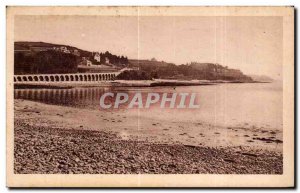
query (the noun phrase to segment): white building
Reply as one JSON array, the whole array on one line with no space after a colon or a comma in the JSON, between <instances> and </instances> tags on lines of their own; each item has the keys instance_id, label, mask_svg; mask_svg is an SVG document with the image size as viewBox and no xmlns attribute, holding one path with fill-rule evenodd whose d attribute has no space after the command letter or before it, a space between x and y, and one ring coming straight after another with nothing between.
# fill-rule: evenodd
<instances>
[{"instance_id":1,"label":"white building","mask_svg":"<svg viewBox=\"0 0 300 193\"><path fill-rule=\"evenodd\" d=\"M84 65L88 66L92 66L93 65L91 61L89 60L85 60L84 63Z\"/></svg>"},{"instance_id":2,"label":"white building","mask_svg":"<svg viewBox=\"0 0 300 193\"><path fill-rule=\"evenodd\" d=\"M101 58L99 53L98 52L94 55L94 59L98 62L100 62Z\"/></svg>"},{"instance_id":3,"label":"white building","mask_svg":"<svg viewBox=\"0 0 300 193\"><path fill-rule=\"evenodd\" d=\"M71 53L68 49L67 47L63 46L61 47L60 48L61 52L67 53Z\"/></svg>"},{"instance_id":4,"label":"white building","mask_svg":"<svg viewBox=\"0 0 300 193\"><path fill-rule=\"evenodd\" d=\"M86 57L82 57L82 61L81 61L80 65L87 66L92 66L93 65L91 61Z\"/></svg>"}]
</instances>

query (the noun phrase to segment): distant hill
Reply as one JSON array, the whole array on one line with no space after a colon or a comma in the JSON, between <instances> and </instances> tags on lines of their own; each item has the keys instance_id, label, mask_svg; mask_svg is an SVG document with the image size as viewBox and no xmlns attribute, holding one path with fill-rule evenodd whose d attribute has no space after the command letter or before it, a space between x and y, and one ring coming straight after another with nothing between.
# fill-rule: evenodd
<instances>
[{"instance_id":1,"label":"distant hill","mask_svg":"<svg viewBox=\"0 0 300 193\"><path fill-rule=\"evenodd\" d=\"M155 66L165 67L169 65L174 65L176 64L170 63L164 62L164 61L148 60L143 60L133 59L129 59L129 64L131 67L152 66L152 67Z\"/></svg>"},{"instance_id":2,"label":"distant hill","mask_svg":"<svg viewBox=\"0 0 300 193\"><path fill-rule=\"evenodd\" d=\"M169 79L179 79L190 80L194 79L205 80L222 80L235 81L248 82L252 82L251 77L247 76L237 69L231 69L227 67L223 66L219 64L209 63L201 63L193 62L188 64L176 65L174 63L170 63L162 61L150 60L145 60L129 59L129 67L139 67L141 71L145 72L149 75L154 78Z\"/></svg>"},{"instance_id":3,"label":"distant hill","mask_svg":"<svg viewBox=\"0 0 300 193\"><path fill-rule=\"evenodd\" d=\"M74 73L78 72L80 68L77 66L89 60L89 64L97 65L106 64L114 68L122 68L127 66L128 62L127 57L123 56L119 56L112 54L107 51L104 53L86 51L72 46L60 44L55 44L43 42L38 42L20 41L14 43L14 74L27 74L50 73ZM95 55L100 56L100 61L95 60Z\"/></svg>"},{"instance_id":4,"label":"distant hill","mask_svg":"<svg viewBox=\"0 0 300 193\"><path fill-rule=\"evenodd\" d=\"M14 50L17 51L23 51L25 50L33 52L38 52L40 48L41 50L42 48L46 49L50 49L56 47L65 47L69 50L71 51L78 50L80 54L80 56L87 57L92 53L88 51L87 51L71 46L60 44L55 44L43 42L35 42L23 41L19 41L14 43Z\"/></svg>"},{"instance_id":5,"label":"distant hill","mask_svg":"<svg viewBox=\"0 0 300 193\"><path fill-rule=\"evenodd\" d=\"M257 75L251 74L253 75L248 75L254 80L252 81L265 82L271 82L275 81L271 78L265 75Z\"/></svg>"}]
</instances>

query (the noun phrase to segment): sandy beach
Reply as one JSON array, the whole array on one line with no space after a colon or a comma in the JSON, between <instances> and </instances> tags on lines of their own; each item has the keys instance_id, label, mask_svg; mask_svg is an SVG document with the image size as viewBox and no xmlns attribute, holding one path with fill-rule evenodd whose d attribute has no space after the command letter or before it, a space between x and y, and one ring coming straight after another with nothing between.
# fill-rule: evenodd
<instances>
[{"instance_id":1,"label":"sandy beach","mask_svg":"<svg viewBox=\"0 0 300 193\"><path fill-rule=\"evenodd\" d=\"M70 107L51 105L21 99L17 99L14 106L15 116L15 173L162 173L212 173L281 174L283 170L282 145L282 131L259 128L241 127L217 127L206 123L159 120L150 116L146 117L139 114L119 112L106 112L88 109L81 109Z\"/></svg>"}]
</instances>

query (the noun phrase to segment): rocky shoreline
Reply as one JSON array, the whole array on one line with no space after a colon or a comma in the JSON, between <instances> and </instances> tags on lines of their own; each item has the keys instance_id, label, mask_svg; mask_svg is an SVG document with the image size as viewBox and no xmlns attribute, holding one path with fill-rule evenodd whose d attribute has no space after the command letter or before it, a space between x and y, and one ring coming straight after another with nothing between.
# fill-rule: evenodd
<instances>
[{"instance_id":1,"label":"rocky shoreline","mask_svg":"<svg viewBox=\"0 0 300 193\"><path fill-rule=\"evenodd\" d=\"M233 148L216 148L210 147L179 144L166 144L152 143L135 140L124 140L114 133L107 131L96 131L81 129L56 128L47 126L35 126L28 124L23 120L17 118L14 122L14 172L20 174L128 174L198 174L282 174L283 170L283 158L281 153L265 150L249 150Z\"/></svg>"}]
</instances>

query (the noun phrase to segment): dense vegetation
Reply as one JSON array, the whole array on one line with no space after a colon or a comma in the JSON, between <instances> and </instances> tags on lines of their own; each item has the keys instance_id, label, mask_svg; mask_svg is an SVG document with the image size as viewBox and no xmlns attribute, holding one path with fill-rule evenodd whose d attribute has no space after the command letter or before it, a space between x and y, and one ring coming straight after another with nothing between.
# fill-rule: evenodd
<instances>
[{"instance_id":1,"label":"dense vegetation","mask_svg":"<svg viewBox=\"0 0 300 193\"><path fill-rule=\"evenodd\" d=\"M250 77L243 74L240 70L230 69L221 65L217 64L209 63L199 63L193 62L189 64L176 65L172 63L160 62L153 60L130 60L129 67L139 67L141 71L146 72L146 75L152 78L171 79L181 79L190 80L194 79L205 80L220 80L249 81L253 81Z\"/></svg>"},{"instance_id":2,"label":"dense vegetation","mask_svg":"<svg viewBox=\"0 0 300 193\"><path fill-rule=\"evenodd\" d=\"M144 71L139 71L141 70L137 71L133 70L131 71L124 71L116 77L116 79L121 80L151 80L155 77L152 76L148 73Z\"/></svg>"},{"instance_id":3,"label":"dense vegetation","mask_svg":"<svg viewBox=\"0 0 300 193\"><path fill-rule=\"evenodd\" d=\"M100 64L104 64L106 63L105 59L107 58L109 61L109 63L113 64L120 67L124 67L127 66L128 62L128 58L127 57L114 55L107 51L104 53L101 52L99 55L100 55ZM98 64L96 60L94 58L94 54L95 53L91 54L89 58L90 58L90 59L94 64Z\"/></svg>"},{"instance_id":4,"label":"dense vegetation","mask_svg":"<svg viewBox=\"0 0 300 193\"><path fill-rule=\"evenodd\" d=\"M79 49L75 47L70 46L53 44L41 42L15 42L14 47L15 51L14 58L14 70L15 74L25 74L48 73L76 73L78 64L81 62L83 57L88 58L95 65L105 64L105 58L109 59L109 63L121 68L127 66L128 62L128 58L124 56L119 56L111 54L110 52L100 53L101 61L97 63L94 59L95 52L91 52ZM62 47L66 47L71 53L65 53L58 50L54 50L53 48L59 48ZM74 50L78 50L79 55L72 54Z\"/></svg>"},{"instance_id":5,"label":"dense vegetation","mask_svg":"<svg viewBox=\"0 0 300 193\"><path fill-rule=\"evenodd\" d=\"M43 74L52 73L76 73L77 71L77 65L79 58L74 55L55 51L51 50L47 50L49 51L39 52L33 54L15 53L15 63L14 68L15 74L35 74L39 73Z\"/></svg>"}]
</instances>

